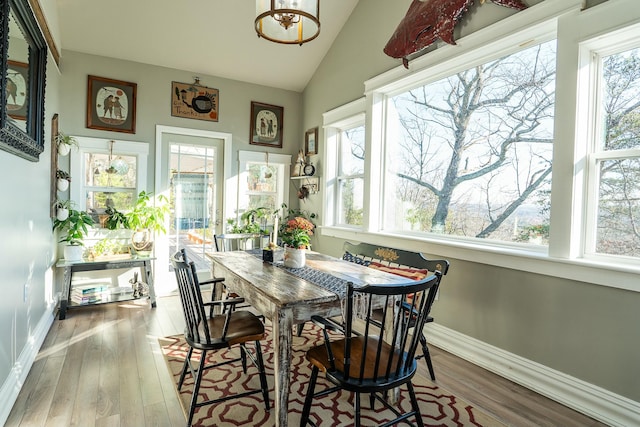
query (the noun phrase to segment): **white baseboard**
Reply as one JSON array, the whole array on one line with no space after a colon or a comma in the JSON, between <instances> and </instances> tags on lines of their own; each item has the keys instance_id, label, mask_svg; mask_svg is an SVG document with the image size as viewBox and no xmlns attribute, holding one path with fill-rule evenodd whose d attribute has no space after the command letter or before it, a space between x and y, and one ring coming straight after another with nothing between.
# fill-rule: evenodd
<instances>
[{"instance_id":1,"label":"white baseboard","mask_svg":"<svg viewBox=\"0 0 640 427\"><path fill-rule=\"evenodd\" d=\"M610 426L629 427L640 426L640 403L561 372L508 352L435 323L430 323L425 330L429 343L534 391Z\"/></svg>"},{"instance_id":2,"label":"white baseboard","mask_svg":"<svg viewBox=\"0 0 640 427\"><path fill-rule=\"evenodd\" d=\"M32 335L23 349L5 381L0 389L0 425L4 425L7 419L37 355L48 332L54 320L54 315L51 311L46 311L41 318L36 327Z\"/></svg>"}]
</instances>

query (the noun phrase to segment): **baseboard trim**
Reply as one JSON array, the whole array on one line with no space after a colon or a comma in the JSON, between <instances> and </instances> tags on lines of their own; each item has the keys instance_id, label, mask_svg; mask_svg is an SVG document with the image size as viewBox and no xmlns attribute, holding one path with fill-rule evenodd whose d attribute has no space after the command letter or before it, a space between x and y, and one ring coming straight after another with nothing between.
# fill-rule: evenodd
<instances>
[{"instance_id":1,"label":"baseboard trim","mask_svg":"<svg viewBox=\"0 0 640 427\"><path fill-rule=\"evenodd\" d=\"M54 315L51 311L46 311L41 318L37 325L32 335L23 349L5 381L0 389L0 425L4 425L7 419L30 370L49 330L54 320Z\"/></svg>"},{"instance_id":2,"label":"baseboard trim","mask_svg":"<svg viewBox=\"0 0 640 427\"><path fill-rule=\"evenodd\" d=\"M499 375L608 425L618 427L640 426L638 415L640 411L640 403L563 373L493 346L445 327L437 323L432 323L426 328L428 340L431 344Z\"/></svg>"}]
</instances>

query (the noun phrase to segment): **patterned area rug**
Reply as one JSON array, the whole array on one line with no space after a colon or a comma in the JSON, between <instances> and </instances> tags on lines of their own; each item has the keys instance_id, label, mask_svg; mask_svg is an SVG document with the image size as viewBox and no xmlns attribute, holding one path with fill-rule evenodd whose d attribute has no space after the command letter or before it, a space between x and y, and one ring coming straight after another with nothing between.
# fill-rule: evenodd
<instances>
[{"instance_id":1,"label":"patterned area rug","mask_svg":"<svg viewBox=\"0 0 640 427\"><path fill-rule=\"evenodd\" d=\"M271 411L266 413L261 394L235 399L216 405L209 405L196 409L193 426L275 426L273 374L273 351L270 339L261 341L270 390ZM417 373L413 381L425 426L476 426L491 427L504 425L443 389ZM305 358L306 350L322 342L320 330L307 323L301 337L294 337L292 363L291 389L289 401L289 425L298 426L310 375L310 364ZM259 388L259 379L256 369L250 364L246 376L242 371L242 365L238 362L207 371L200 386L201 400L215 398L249 388ZM312 420L320 426L344 426L353 425L353 402L351 393L341 391L315 400L311 410ZM182 334L158 339L169 370L177 383L188 348ZM377 426L390 418L390 412L382 409L378 402L376 411L369 410L368 397L362 397L362 426ZM184 410L189 407L193 382L188 374L179 396ZM238 357L239 350L235 349L207 355L211 362ZM405 386L401 390L399 406L405 410L411 407ZM316 390L322 390L327 383L320 374ZM194 351L194 359L199 359Z\"/></svg>"}]
</instances>

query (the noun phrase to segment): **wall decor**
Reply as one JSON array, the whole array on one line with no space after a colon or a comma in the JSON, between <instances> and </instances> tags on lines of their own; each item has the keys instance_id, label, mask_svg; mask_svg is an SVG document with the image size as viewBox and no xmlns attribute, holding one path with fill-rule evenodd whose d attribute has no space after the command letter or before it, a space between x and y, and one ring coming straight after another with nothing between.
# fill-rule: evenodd
<instances>
[{"instance_id":1,"label":"wall decor","mask_svg":"<svg viewBox=\"0 0 640 427\"><path fill-rule=\"evenodd\" d=\"M45 98L47 46L31 8L29 0L7 0L0 3L0 90L2 94L0 105L0 149L33 162L39 162L39 156L45 149L44 135L45 123ZM16 61L23 64L28 64L24 90L20 90L16 84L14 100L12 85L8 80L10 61ZM17 110L9 111L8 105L25 105L24 113L19 114ZM25 119L16 119L11 115L23 115Z\"/></svg>"},{"instance_id":2,"label":"wall decor","mask_svg":"<svg viewBox=\"0 0 640 427\"><path fill-rule=\"evenodd\" d=\"M137 84L106 78L88 75L88 80L87 103L87 111L86 128L128 133L135 133L136 99Z\"/></svg>"},{"instance_id":3,"label":"wall decor","mask_svg":"<svg viewBox=\"0 0 640 427\"><path fill-rule=\"evenodd\" d=\"M393 58L401 58L404 67L408 69L408 56L428 47L438 39L450 44L454 45L454 27L474 1L470 0L413 0L406 14L383 49L384 53ZM496 4L520 10L527 9L527 5L520 0L492 0Z\"/></svg>"},{"instance_id":4,"label":"wall decor","mask_svg":"<svg viewBox=\"0 0 640 427\"><path fill-rule=\"evenodd\" d=\"M58 157L57 153L58 149L57 141L57 137L59 130L59 118L58 113L54 113L51 120L51 139L50 184L50 218L54 219L56 216L56 205L57 197L56 174L58 167Z\"/></svg>"},{"instance_id":5,"label":"wall decor","mask_svg":"<svg viewBox=\"0 0 640 427\"><path fill-rule=\"evenodd\" d=\"M305 134L305 152L307 156L314 155L318 154L317 137L318 139L318 127L307 130Z\"/></svg>"},{"instance_id":6,"label":"wall decor","mask_svg":"<svg viewBox=\"0 0 640 427\"><path fill-rule=\"evenodd\" d=\"M188 83L172 82L171 93L171 116L178 117L196 119L217 122L219 117L219 90L201 85L197 76L194 83Z\"/></svg>"},{"instance_id":7,"label":"wall decor","mask_svg":"<svg viewBox=\"0 0 640 427\"><path fill-rule=\"evenodd\" d=\"M20 61L7 60L6 106L7 114L11 117L17 120L26 120L27 104L27 99L28 63L18 62Z\"/></svg>"},{"instance_id":8,"label":"wall decor","mask_svg":"<svg viewBox=\"0 0 640 427\"><path fill-rule=\"evenodd\" d=\"M283 107L252 101L251 106L250 140L250 144L283 148Z\"/></svg>"}]
</instances>

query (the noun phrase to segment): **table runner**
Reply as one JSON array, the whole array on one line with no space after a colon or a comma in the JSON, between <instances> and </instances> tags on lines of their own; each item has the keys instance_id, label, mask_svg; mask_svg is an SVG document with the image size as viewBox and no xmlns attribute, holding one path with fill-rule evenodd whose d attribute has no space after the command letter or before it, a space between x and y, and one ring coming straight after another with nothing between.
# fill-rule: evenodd
<instances>
[{"instance_id":1,"label":"table runner","mask_svg":"<svg viewBox=\"0 0 640 427\"><path fill-rule=\"evenodd\" d=\"M300 268L293 268L285 267L283 261L275 261L273 262L263 261L271 264L276 267L281 268L293 275L308 281L338 295L338 296L342 301L346 296L347 285L348 281L334 276L329 273L323 272L310 267L304 266ZM255 257L262 259L262 249L252 249L246 251Z\"/></svg>"}]
</instances>

